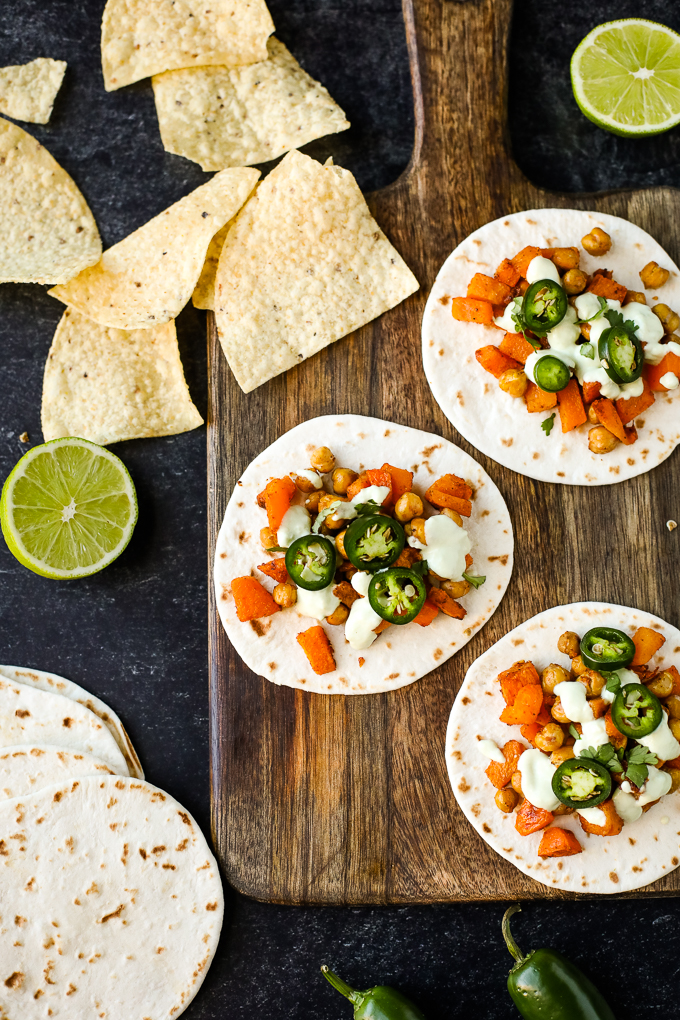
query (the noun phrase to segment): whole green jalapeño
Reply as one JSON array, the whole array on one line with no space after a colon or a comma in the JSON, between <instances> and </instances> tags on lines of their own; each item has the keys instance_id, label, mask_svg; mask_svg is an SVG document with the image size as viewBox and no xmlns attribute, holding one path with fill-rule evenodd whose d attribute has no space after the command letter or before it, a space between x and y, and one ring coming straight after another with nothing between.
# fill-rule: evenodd
<instances>
[{"instance_id":1,"label":"whole green jalape\u00f1o","mask_svg":"<svg viewBox=\"0 0 680 1020\"><path fill-rule=\"evenodd\" d=\"M524 296L522 311L527 328L538 336L544 335L556 326L564 319L568 305L567 295L564 289L557 283L551 280L545 279L531 284Z\"/></svg>"},{"instance_id":2,"label":"whole green jalape\u00f1o","mask_svg":"<svg viewBox=\"0 0 680 1020\"><path fill-rule=\"evenodd\" d=\"M405 533L401 523L387 516L376 514L358 517L349 525L344 538L344 546L345 552L352 565L363 571L373 572L390 566L400 555L405 545Z\"/></svg>"},{"instance_id":3,"label":"whole green jalape\u00f1o","mask_svg":"<svg viewBox=\"0 0 680 1020\"><path fill-rule=\"evenodd\" d=\"M405 568L392 568L375 574L371 580L368 590L368 597L371 607L382 619L394 624L401 625L411 622L418 614L422 608L426 598L426 590L422 579L412 570Z\"/></svg>"},{"instance_id":4,"label":"whole green jalape\u00f1o","mask_svg":"<svg viewBox=\"0 0 680 1020\"><path fill-rule=\"evenodd\" d=\"M612 720L621 733L630 738L635 739L646 736L653 732L661 722L663 711L659 699L643 684L627 684L618 692L612 705Z\"/></svg>"},{"instance_id":5,"label":"whole green jalape\u00f1o","mask_svg":"<svg viewBox=\"0 0 680 1020\"><path fill-rule=\"evenodd\" d=\"M327 587L333 580L336 568L336 550L333 542L325 536L310 534L297 539L288 547L285 557L286 570L294 583L305 590L317 591Z\"/></svg>"},{"instance_id":6,"label":"whole green jalape\u00f1o","mask_svg":"<svg viewBox=\"0 0 680 1020\"><path fill-rule=\"evenodd\" d=\"M570 371L565 362L553 355L544 355L536 361L534 369L534 379L539 388L547 392L559 392L567 386L570 380Z\"/></svg>"},{"instance_id":7,"label":"whole green jalape\u00f1o","mask_svg":"<svg viewBox=\"0 0 680 1020\"><path fill-rule=\"evenodd\" d=\"M612 785L611 774L605 766L591 759L581 758L573 758L565 761L558 767L552 778L552 788L555 795L566 806L577 809L597 806L610 797Z\"/></svg>"},{"instance_id":8,"label":"whole green jalape\u00f1o","mask_svg":"<svg viewBox=\"0 0 680 1020\"><path fill-rule=\"evenodd\" d=\"M584 665L590 669L612 671L629 666L635 656L635 647L631 638L623 632L615 628L597 627L588 631L580 641L580 652Z\"/></svg>"},{"instance_id":9,"label":"whole green jalape\u00f1o","mask_svg":"<svg viewBox=\"0 0 680 1020\"><path fill-rule=\"evenodd\" d=\"M641 376L644 365L644 355L641 343L637 336L631 336L622 326L613 326L603 332L598 343L598 351L599 357L609 377L615 382L624 384L636 381Z\"/></svg>"}]
</instances>

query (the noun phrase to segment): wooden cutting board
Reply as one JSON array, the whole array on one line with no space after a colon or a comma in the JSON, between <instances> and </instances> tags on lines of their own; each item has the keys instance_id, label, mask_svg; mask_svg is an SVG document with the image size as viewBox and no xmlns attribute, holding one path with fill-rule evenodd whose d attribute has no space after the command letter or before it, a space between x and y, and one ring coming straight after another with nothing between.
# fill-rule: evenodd
<instances>
[{"instance_id":1,"label":"wooden cutting board","mask_svg":"<svg viewBox=\"0 0 680 1020\"><path fill-rule=\"evenodd\" d=\"M678 516L679 466L677 454L648 474L612 487L586 488L542 484L515 474L475 452L454 430L432 399L422 368L419 327L428 290L447 255L470 231L501 215L534 207L573 207L605 211L630 219L650 232L679 261L674 223L680 222L680 193L670 189L581 196L551 194L532 187L509 157L506 133L507 42L512 0L403 0L415 99L416 137L411 165L394 185L370 197L376 219L421 281L421 291L374 322L246 396L229 372L211 321L209 327L210 406L208 422L211 734L213 837L226 877L239 891L262 900L296 904L423 903L517 897L565 898L522 874L488 848L457 809L444 766L444 737L449 710L469 664L509 629L538 612L558 603L594 599L637 606L679 625L675 570L671 570L666 520ZM506 498L515 526L516 566L509 590L494 617L456 657L412 686L385 695L325 697L276 686L250 672L232 649L219 623L212 588L212 558L217 534L232 487L249 462L284 431L316 415L338 412L371 415L427 430L454 441L483 464ZM679 870L643 891L643 895L680 891Z\"/></svg>"}]
</instances>

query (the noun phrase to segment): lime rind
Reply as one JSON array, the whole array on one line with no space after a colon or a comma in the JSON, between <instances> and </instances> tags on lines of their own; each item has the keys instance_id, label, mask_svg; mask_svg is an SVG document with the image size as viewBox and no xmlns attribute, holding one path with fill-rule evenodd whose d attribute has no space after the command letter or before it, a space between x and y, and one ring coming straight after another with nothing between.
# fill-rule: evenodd
<instances>
[{"instance_id":1,"label":"lime rind","mask_svg":"<svg viewBox=\"0 0 680 1020\"><path fill-rule=\"evenodd\" d=\"M586 117L603 129L623 137L640 137L661 134L680 123L680 35L663 25L645 19L631 18L605 23L594 28L580 43L571 58L571 76L574 98Z\"/></svg>"},{"instance_id":2,"label":"lime rind","mask_svg":"<svg viewBox=\"0 0 680 1020\"><path fill-rule=\"evenodd\" d=\"M0 525L10 551L26 567L36 573L52 579L76 579L99 572L115 560L127 546L137 521L138 509L134 484L123 462L107 449L76 436L52 441L30 449L15 466L4 484L0 501Z\"/></svg>"}]
</instances>

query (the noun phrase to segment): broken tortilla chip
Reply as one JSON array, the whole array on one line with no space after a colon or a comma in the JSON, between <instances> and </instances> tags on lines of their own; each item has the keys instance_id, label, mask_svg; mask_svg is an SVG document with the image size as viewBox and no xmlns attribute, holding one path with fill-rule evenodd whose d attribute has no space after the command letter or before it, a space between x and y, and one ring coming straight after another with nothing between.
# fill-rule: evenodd
<instances>
[{"instance_id":1,"label":"broken tortilla chip","mask_svg":"<svg viewBox=\"0 0 680 1020\"><path fill-rule=\"evenodd\" d=\"M162 141L166 150L197 162L207 171L266 162L322 136L346 130L350 125L343 112L324 87L305 72L285 46L272 36L267 43L269 59L233 70L223 66L191 67L154 76L152 81Z\"/></svg>"},{"instance_id":2,"label":"broken tortilla chip","mask_svg":"<svg viewBox=\"0 0 680 1020\"><path fill-rule=\"evenodd\" d=\"M208 7L198 0L108 0L103 14L101 43L102 65L106 90L111 91L147 77L172 69L205 65L222 65L234 67L267 59L266 40L274 30L274 24L264 0L213 0Z\"/></svg>"},{"instance_id":3,"label":"broken tortilla chip","mask_svg":"<svg viewBox=\"0 0 680 1020\"><path fill-rule=\"evenodd\" d=\"M43 385L42 424L45 441L70 436L84 438L101 445L132 439L178 434L198 427L204 421L191 400L181 364L174 321L152 329L127 331L96 324L75 310L67 307L57 328L46 363Z\"/></svg>"},{"instance_id":4,"label":"broken tortilla chip","mask_svg":"<svg viewBox=\"0 0 680 1020\"><path fill-rule=\"evenodd\" d=\"M212 238L206 256L202 271L192 296L192 302L195 308L207 310L214 310L214 295L216 274L220 255L227 235L234 221L232 219Z\"/></svg>"},{"instance_id":5,"label":"broken tortilla chip","mask_svg":"<svg viewBox=\"0 0 680 1020\"><path fill-rule=\"evenodd\" d=\"M100 238L94 218L83 196L72 179L38 141L18 126L0 118L0 278L0 282L29 282L45 284L63 283L98 261L102 250Z\"/></svg>"},{"instance_id":6,"label":"broken tortilla chip","mask_svg":"<svg viewBox=\"0 0 680 1020\"><path fill-rule=\"evenodd\" d=\"M49 293L64 303L77 309L89 318L101 324L122 329L148 329L175 319L191 296L200 274L211 238L242 206L259 178L259 171L247 168L224 170L105 252L97 264L81 273L67 285L53 288Z\"/></svg>"},{"instance_id":7,"label":"broken tortilla chip","mask_svg":"<svg viewBox=\"0 0 680 1020\"><path fill-rule=\"evenodd\" d=\"M392 308L418 289L418 282L374 220L351 172L338 167L320 163L294 150L262 181L229 230L219 261L215 290L215 312L220 341L230 366L242 390L248 392Z\"/></svg>"},{"instance_id":8,"label":"broken tortilla chip","mask_svg":"<svg viewBox=\"0 0 680 1020\"><path fill-rule=\"evenodd\" d=\"M61 86L67 65L65 61L48 58L38 58L28 63L0 68L0 113L22 121L44 124L49 121L56 96Z\"/></svg>"}]
</instances>

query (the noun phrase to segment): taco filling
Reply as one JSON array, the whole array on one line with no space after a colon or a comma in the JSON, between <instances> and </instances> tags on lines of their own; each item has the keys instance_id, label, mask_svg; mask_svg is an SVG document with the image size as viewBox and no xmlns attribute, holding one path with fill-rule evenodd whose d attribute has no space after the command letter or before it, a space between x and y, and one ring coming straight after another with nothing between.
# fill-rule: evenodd
<instances>
[{"instance_id":1,"label":"taco filling","mask_svg":"<svg viewBox=\"0 0 680 1020\"><path fill-rule=\"evenodd\" d=\"M481 367L497 379L500 390L511 399L523 399L528 413L547 413L541 428L549 435L558 411L563 434L589 422L588 447L593 454L606 455L620 444L631 445L639 438L633 421L655 404L655 394L677 390L680 385L680 337L674 332L680 325L680 316L661 301L649 307L646 294L614 279L611 271L602 267L589 274L580 269L581 250L575 246L544 248L529 246L501 261L493 277L477 272L470 279L465 297L454 297L451 306L454 320L488 325L505 333L499 342L478 348L474 354ZM590 257L602 258L613 247L609 233L596 226L580 242ZM669 280L670 272L652 260L638 271L643 287L655 292Z\"/></svg>"},{"instance_id":2,"label":"taco filling","mask_svg":"<svg viewBox=\"0 0 680 1020\"><path fill-rule=\"evenodd\" d=\"M660 798L680 789L680 672L673 664L652 671L647 665L666 640L657 631L641 626L632 636L610 626L592 628L581 637L569 630L560 636L557 650L571 659L570 670L553 663L540 671L529 661L518 661L496 677L505 705L499 719L506 724L520 727L521 735L531 746L512 738L500 749L492 740L480 740L479 749L491 761L485 773L497 790L494 803L503 813L516 812L515 828L523 837L542 830L538 854L540 858L571 856L584 850L573 832L552 824L558 816L576 813L584 832L602 836L619 836L626 823L634 822Z\"/></svg>"},{"instance_id":3,"label":"taco filling","mask_svg":"<svg viewBox=\"0 0 680 1020\"><path fill-rule=\"evenodd\" d=\"M386 463L379 468L359 471L337 465L332 451L326 446L311 450L310 465L281 478L271 478L256 499L253 516L262 514L260 536L263 549L274 557L256 567L261 574L277 582L271 593L255 574L232 579L231 590L240 622L256 621L285 610L320 621L296 638L317 675L336 669L332 643L324 626L344 627L344 639L357 651L368 650L388 626L430 626L440 612L455 619L463 619L467 611L460 601L472 587L479 588L486 578L472 573L472 543L463 521L471 516L473 489L466 480L451 473L440 476L422 494L413 490L413 471Z\"/></svg>"}]
</instances>

